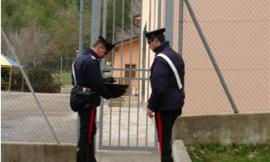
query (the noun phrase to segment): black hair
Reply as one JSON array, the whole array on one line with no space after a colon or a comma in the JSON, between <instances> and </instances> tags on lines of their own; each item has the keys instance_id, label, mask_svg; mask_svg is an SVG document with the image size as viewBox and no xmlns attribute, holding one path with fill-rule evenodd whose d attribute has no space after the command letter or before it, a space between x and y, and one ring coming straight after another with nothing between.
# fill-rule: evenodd
<instances>
[{"instance_id":1,"label":"black hair","mask_svg":"<svg viewBox=\"0 0 270 162\"><path fill-rule=\"evenodd\" d=\"M93 47L97 47L99 44L103 44L103 43L100 39L96 41L93 45Z\"/></svg>"},{"instance_id":2,"label":"black hair","mask_svg":"<svg viewBox=\"0 0 270 162\"><path fill-rule=\"evenodd\" d=\"M159 40L161 43L165 42L165 35L163 34L161 34L154 37Z\"/></svg>"}]
</instances>

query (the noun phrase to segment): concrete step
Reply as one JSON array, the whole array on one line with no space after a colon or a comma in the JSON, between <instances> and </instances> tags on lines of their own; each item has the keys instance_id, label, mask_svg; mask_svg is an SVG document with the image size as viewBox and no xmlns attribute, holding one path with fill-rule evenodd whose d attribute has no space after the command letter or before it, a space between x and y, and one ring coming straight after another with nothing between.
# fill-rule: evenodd
<instances>
[{"instance_id":1,"label":"concrete step","mask_svg":"<svg viewBox=\"0 0 270 162\"><path fill-rule=\"evenodd\" d=\"M118 151L104 151L100 152L97 152L96 157L98 162L158 162L160 161L159 154L156 152L132 152L126 151L122 152Z\"/></svg>"},{"instance_id":2,"label":"concrete step","mask_svg":"<svg viewBox=\"0 0 270 162\"><path fill-rule=\"evenodd\" d=\"M64 144L52 144L30 143L1 143L1 161L6 162L64 162L76 162L76 145ZM159 162L159 156L158 152L144 152L122 151L96 151L96 158L98 162Z\"/></svg>"},{"instance_id":3,"label":"concrete step","mask_svg":"<svg viewBox=\"0 0 270 162\"><path fill-rule=\"evenodd\" d=\"M178 140L174 140L173 145L173 152L174 162L192 162L192 161L187 151L183 141L179 139Z\"/></svg>"}]
</instances>

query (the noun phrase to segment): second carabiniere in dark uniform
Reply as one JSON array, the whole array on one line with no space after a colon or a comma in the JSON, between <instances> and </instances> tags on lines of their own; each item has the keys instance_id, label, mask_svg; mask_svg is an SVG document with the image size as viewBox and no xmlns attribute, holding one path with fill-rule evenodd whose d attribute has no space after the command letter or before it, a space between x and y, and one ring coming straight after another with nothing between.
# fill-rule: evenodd
<instances>
[{"instance_id":1,"label":"second carabiniere in dark uniform","mask_svg":"<svg viewBox=\"0 0 270 162\"><path fill-rule=\"evenodd\" d=\"M173 162L172 153L172 145L171 141L172 135L172 128L177 117L181 115L185 97L184 92L184 75L185 71L184 62L181 56L171 48L168 41L165 41L165 35L164 37L165 28L145 33L145 35L147 38L149 46L155 53L154 61L151 67L151 72L150 79L152 90L151 96L148 101L148 105L147 112L149 117L153 117L155 113L155 118L158 135L159 146L161 155L161 162Z\"/></svg>"}]
</instances>

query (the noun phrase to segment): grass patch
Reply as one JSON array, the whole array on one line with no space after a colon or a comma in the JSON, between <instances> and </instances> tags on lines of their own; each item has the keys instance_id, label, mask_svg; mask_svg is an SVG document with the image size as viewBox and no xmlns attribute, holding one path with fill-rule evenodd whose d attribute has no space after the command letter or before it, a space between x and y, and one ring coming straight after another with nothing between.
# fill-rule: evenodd
<instances>
[{"instance_id":1,"label":"grass patch","mask_svg":"<svg viewBox=\"0 0 270 162\"><path fill-rule=\"evenodd\" d=\"M71 73L72 72L68 72L64 71L60 74L60 80L63 85L71 85L72 84Z\"/></svg>"},{"instance_id":2,"label":"grass patch","mask_svg":"<svg viewBox=\"0 0 270 162\"><path fill-rule=\"evenodd\" d=\"M61 73L58 72L53 74L54 79L56 82L60 82L62 86L63 85L70 85L72 84L71 73L71 72L64 71Z\"/></svg>"},{"instance_id":3,"label":"grass patch","mask_svg":"<svg viewBox=\"0 0 270 162\"><path fill-rule=\"evenodd\" d=\"M270 162L270 145L263 144L253 145L239 145L233 144L229 145L211 144L207 144L205 145L187 145L187 150L192 160L192 162Z\"/></svg>"}]
</instances>

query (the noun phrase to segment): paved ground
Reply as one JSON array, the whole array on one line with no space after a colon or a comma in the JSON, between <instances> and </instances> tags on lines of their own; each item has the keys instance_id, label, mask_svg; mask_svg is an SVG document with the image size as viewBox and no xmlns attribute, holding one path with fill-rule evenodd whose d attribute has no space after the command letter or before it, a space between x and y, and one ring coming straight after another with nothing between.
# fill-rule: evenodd
<instances>
[{"instance_id":1,"label":"paved ground","mask_svg":"<svg viewBox=\"0 0 270 162\"><path fill-rule=\"evenodd\" d=\"M1 132L3 141L16 141L39 142L43 142L54 143L55 141L52 136L48 126L43 117L41 113L33 99L32 95L28 93L6 92L2 92L1 97L2 102L1 105L1 114L2 128ZM38 97L44 109L46 114L51 122L53 126L56 131L59 138L63 143L75 143L76 114L71 111L68 106L68 94L37 94L37 98Z\"/></svg>"},{"instance_id":2,"label":"paved ground","mask_svg":"<svg viewBox=\"0 0 270 162\"><path fill-rule=\"evenodd\" d=\"M2 109L2 131L1 129L2 137L2 141L37 142L55 143L55 141L45 120L42 115L42 114L33 99L31 93L11 92L1 92L2 101L1 105ZM129 109L125 107L120 108L116 107L109 108L105 102L104 111L102 116L103 122L103 145L111 145L116 146L120 143L121 146L154 146L155 136L153 121L147 119L144 107L134 107ZM76 131L77 117L76 113L72 112L69 107L69 94L43 94L39 93L37 96L58 137L62 143L76 143ZM100 126L99 117L99 112L98 110L97 119L97 125ZM97 137L99 137L99 129L98 131Z\"/></svg>"}]
</instances>

